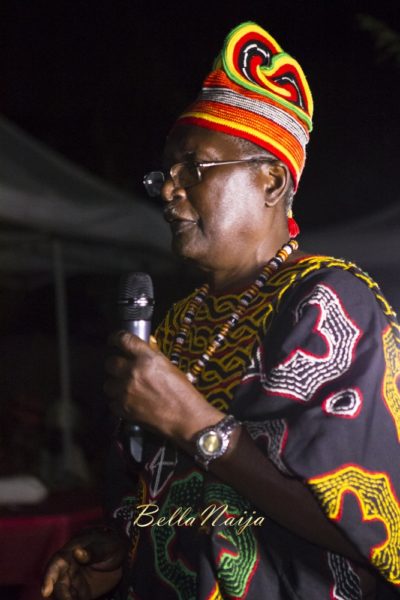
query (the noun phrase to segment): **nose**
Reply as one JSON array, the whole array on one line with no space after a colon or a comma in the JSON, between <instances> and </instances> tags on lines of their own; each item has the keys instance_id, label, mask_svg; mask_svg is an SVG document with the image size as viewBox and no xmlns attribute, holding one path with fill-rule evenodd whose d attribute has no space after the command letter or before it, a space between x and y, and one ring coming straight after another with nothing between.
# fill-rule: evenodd
<instances>
[{"instance_id":1,"label":"nose","mask_svg":"<svg viewBox=\"0 0 400 600\"><path fill-rule=\"evenodd\" d=\"M171 177L168 177L163 184L161 191L161 198L165 203L169 203L173 201L178 201L185 197L186 193L185 188L175 185Z\"/></svg>"}]
</instances>

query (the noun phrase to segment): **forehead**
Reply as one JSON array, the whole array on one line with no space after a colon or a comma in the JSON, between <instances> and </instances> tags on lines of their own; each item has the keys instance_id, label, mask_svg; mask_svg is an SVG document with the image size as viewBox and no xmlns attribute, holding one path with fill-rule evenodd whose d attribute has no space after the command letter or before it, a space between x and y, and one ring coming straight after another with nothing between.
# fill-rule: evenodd
<instances>
[{"instance_id":1,"label":"forehead","mask_svg":"<svg viewBox=\"0 0 400 600\"><path fill-rule=\"evenodd\" d=\"M241 158L243 154L242 146L238 138L216 131L200 127L179 125L173 128L167 138L164 151L164 158L166 162L170 163L175 161L186 160L190 158L201 161L205 161Z\"/></svg>"}]
</instances>

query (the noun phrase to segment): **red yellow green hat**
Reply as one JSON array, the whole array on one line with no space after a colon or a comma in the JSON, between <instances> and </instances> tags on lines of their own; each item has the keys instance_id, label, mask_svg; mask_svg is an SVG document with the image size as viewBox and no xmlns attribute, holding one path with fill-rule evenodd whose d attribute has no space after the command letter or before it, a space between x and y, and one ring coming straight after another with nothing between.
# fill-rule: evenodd
<instances>
[{"instance_id":1,"label":"red yellow green hat","mask_svg":"<svg viewBox=\"0 0 400 600\"><path fill-rule=\"evenodd\" d=\"M194 125L211 129L246 139L266 149L285 163L289 169L296 189L305 163L306 147L312 126L313 102L310 89L302 69L298 62L283 50L272 36L254 22L245 22L233 29L226 38L222 51L214 63L213 71L206 77L200 94L193 104L188 107L178 119L177 124Z\"/></svg>"}]
</instances>

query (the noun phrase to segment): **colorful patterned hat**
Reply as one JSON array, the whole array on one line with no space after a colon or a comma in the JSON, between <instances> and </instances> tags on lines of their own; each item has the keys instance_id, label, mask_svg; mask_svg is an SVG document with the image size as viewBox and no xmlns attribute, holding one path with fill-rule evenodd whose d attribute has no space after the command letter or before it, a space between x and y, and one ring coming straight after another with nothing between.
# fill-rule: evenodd
<instances>
[{"instance_id":1,"label":"colorful patterned hat","mask_svg":"<svg viewBox=\"0 0 400 600\"><path fill-rule=\"evenodd\" d=\"M254 22L245 22L237 27L227 36L221 53L214 62L214 69L205 79L200 95L192 105L188 107L178 119L177 124L194 125L211 129L246 139L266 149L285 163L289 169L296 189L305 163L305 149L312 126L313 102L310 90L302 69L296 60L283 51L274 38Z\"/></svg>"}]
</instances>

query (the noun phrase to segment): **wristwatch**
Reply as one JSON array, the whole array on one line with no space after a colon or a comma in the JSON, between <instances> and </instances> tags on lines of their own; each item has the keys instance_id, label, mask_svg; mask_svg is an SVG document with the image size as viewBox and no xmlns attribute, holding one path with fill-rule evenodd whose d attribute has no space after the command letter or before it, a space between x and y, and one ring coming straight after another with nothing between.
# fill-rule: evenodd
<instances>
[{"instance_id":1,"label":"wristwatch","mask_svg":"<svg viewBox=\"0 0 400 600\"><path fill-rule=\"evenodd\" d=\"M201 464L205 470L208 470L208 466L210 462L224 455L228 448L233 431L242 424L232 415L228 415L215 425L208 427L200 431L196 437L196 444L197 452L194 459Z\"/></svg>"}]
</instances>

